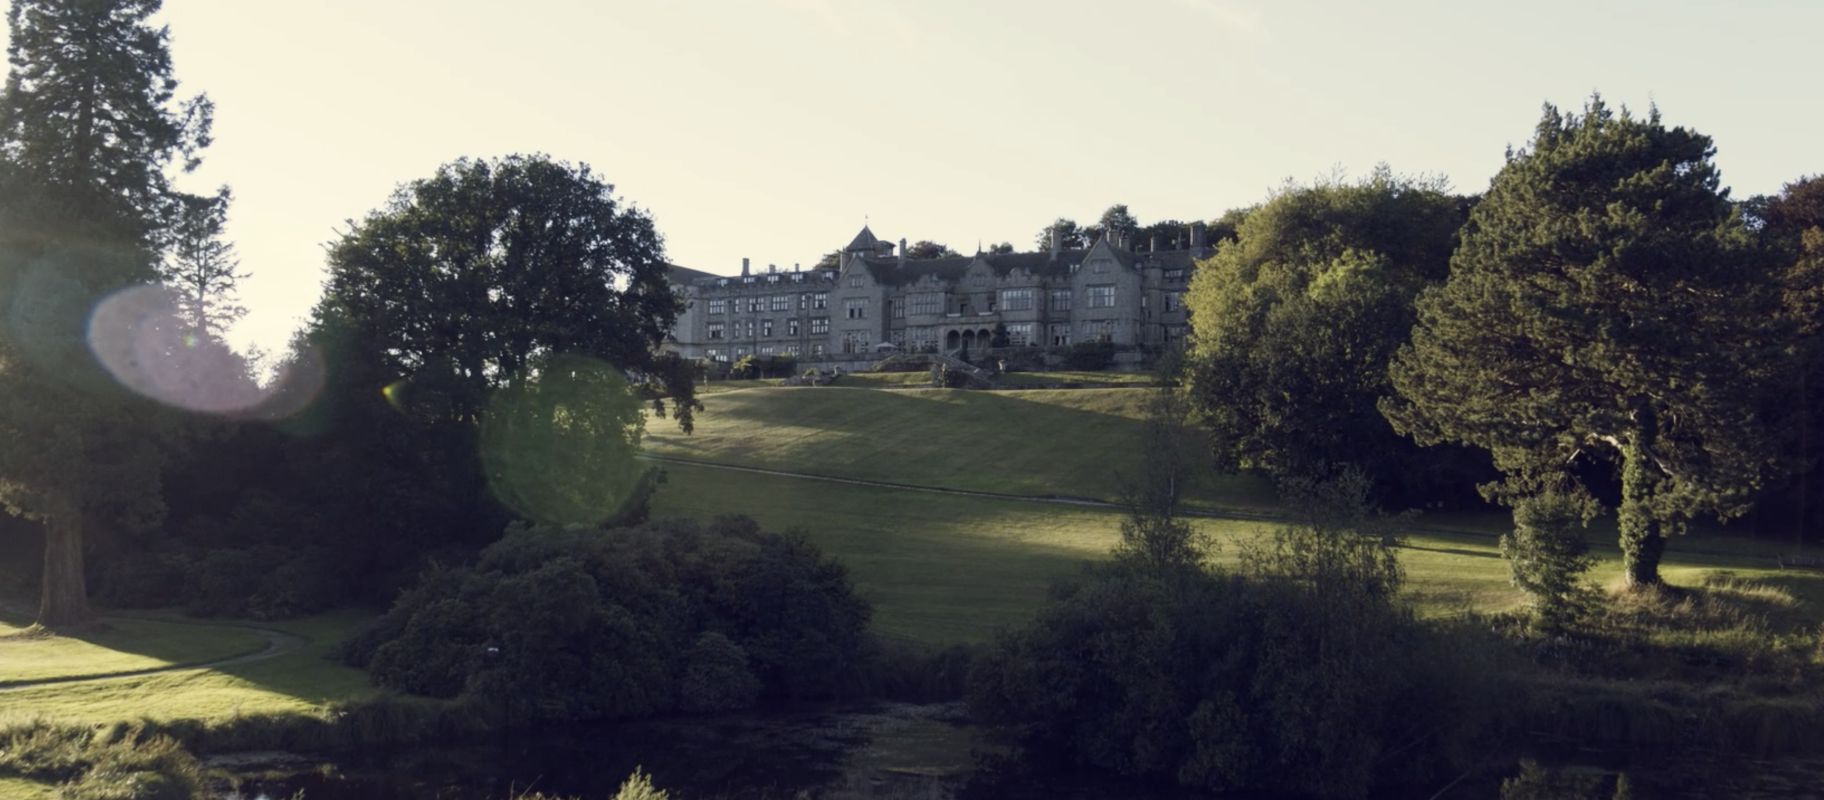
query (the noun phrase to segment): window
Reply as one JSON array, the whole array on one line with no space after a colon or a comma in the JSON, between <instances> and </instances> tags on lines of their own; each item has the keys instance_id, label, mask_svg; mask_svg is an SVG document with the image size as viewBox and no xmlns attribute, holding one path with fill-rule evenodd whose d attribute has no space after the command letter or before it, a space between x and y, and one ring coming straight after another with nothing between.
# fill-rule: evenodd
<instances>
[{"instance_id":1,"label":"window","mask_svg":"<svg viewBox=\"0 0 1824 800\"><path fill-rule=\"evenodd\" d=\"M713 314L721 314L726 313L727 301L724 297L708 300L708 313Z\"/></svg>"},{"instance_id":2,"label":"window","mask_svg":"<svg viewBox=\"0 0 1824 800\"><path fill-rule=\"evenodd\" d=\"M1109 262L1105 259L1096 259L1092 264L1092 270L1096 273L1106 273L1108 270L1108 266Z\"/></svg>"},{"instance_id":3,"label":"window","mask_svg":"<svg viewBox=\"0 0 1824 800\"><path fill-rule=\"evenodd\" d=\"M1050 292L1050 309L1053 311L1070 311L1072 307L1072 290L1068 289L1055 289Z\"/></svg>"},{"instance_id":4,"label":"window","mask_svg":"<svg viewBox=\"0 0 1824 800\"><path fill-rule=\"evenodd\" d=\"M937 341L936 328L912 328L907 330L906 344L913 349L921 349L935 346Z\"/></svg>"},{"instance_id":5,"label":"window","mask_svg":"<svg viewBox=\"0 0 1824 800\"><path fill-rule=\"evenodd\" d=\"M971 284L977 286L984 286L987 282L987 275L979 273L971 276Z\"/></svg>"},{"instance_id":6,"label":"window","mask_svg":"<svg viewBox=\"0 0 1824 800\"><path fill-rule=\"evenodd\" d=\"M1172 269L1167 269L1163 271L1163 279L1169 281L1180 281L1185 279L1185 270L1182 268L1174 268Z\"/></svg>"},{"instance_id":7,"label":"window","mask_svg":"<svg viewBox=\"0 0 1824 800\"><path fill-rule=\"evenodd\" d=\"M1182 302L1183 292L1166 292L1164 295L1164 311L1171 312L1179 310L1183 307Z\"/></svg>"},{"instance_id":8,"label":"window","mask_svg":"<svg viewBox=\"0 0 1824 800\"><path fill-rule=\"evenodd\" d=\"M1024 347L1033 343L1034 323L1015 323L1006 326L1009 347Z\"/></svg>"},{"instance_id":9,"label":"window","mask_svg":"<svg viewBox=\"0 0 1824 800\"><path fill-rule=\"evenodd\" d=\"M799 355L800 350L798 345L792 344L794 345L786 345L782 347L781 352L786 355L795 356Z\"/></svg>"},{"instance_id":10,"label":"window","mask_svg":"<svg viewBox=\"0 0 1824 800\"><path fill-rule=\"evenodd\" d=\"M906 343L906 333L904 329L895 329L889 332L889 340L894 344L903 348Z\"/></svg>"},{"instance_id":11,"label":"window","mask_svg":"<svg viewBox=\"0 0 1824 800\"><path fill-rule=\"evenodd\" d=\"M887 300L886 302L890 310L890 316L895 319L903 319L905 316L905 303L902 301L898 302L891 300Z\"/></svg>"},{"instance_id":12,"label":"window","mask_svg":"<svg viewBox=\"0 0 1824 800\"><path fill-rule=\"evenodd\" d=\"M762 321L761 326L761 336L766 337L770 337L773 335L774 321L770 318Z\"/></svg>"},{"instance_id":13,"label":"window","mask_svg":"<svg viewBox=\"0 0 1824 800\"><path fill-rule=\"evenodd\" d=\"M939 293L922 293L912 295L907 299L910 306L910 313L916 315L936 315L942 313L943 307L943 295Z\"/></svg>"},{"instance_id":14,"label":"window","mask_svg":"<svg viewBox=\"0 0 1824 800\"><path fill-rule=\"evenodd\" d=\"M826 317L812 319L810 323L810 333L814 335L823 335L828 334L830 320Z\"/></svg>"},{"instance_id":15,"label":"window","mask_svg":"<svg viewBox=\"0 0 1824 800\"><path fill-rule=\"evenodd\" d=\"M1069 346L1072 340L1070 324L1054 324L1049 326L1049 332L1051 345L1055 347L1060 347Z\"/></svg>"},{"instance_id":16,"label":"window","mask_svg":"<svg viewBox=\"0 0 1824 800\"><path fill-rule=\"evenodd\" d=\"M823 309L828 307L828 292L819 292L811 294L812 302L812 308L817 309Z\"/></svg>"},{"instance_id":17,"label":"window","mask_svg":"<svg viewBox=\"0 0 1824 800\"><path fill-rule=\"evenodd\" d=\"M864 353L868 351L870 344L870 338L867 331L852 331L843 333L843 353Z\"/></svg>"},{"instance_id":18,"label":"window","mask_svg":"<svg viewBox=\"0 0 1824 800\"><path fill-rule=\"evenodd\" d=\"M748 309L750 313L761 311L764 299L762 296L754 296L749 298Z\"/></svg>"},{"instance_id":19,"label":"window","mask_svg":"<svg viewBox=\"0 0 1824 800\"><path fill-rule=\"evenodd\" d=\"M708 323L707 330L708 338L712 340L724 339L724 324L720 322Z\"/></svg>"},{"instance_id":20,"label":"window","mask_svg":"<svg viewBox=\"0 0 1824 800\"><path fill-rule=\"evenodd\" d=\"M825 354L826 348L824 344L818 343L811 346L811 354L814 356L821 356Z\"/></svg>"},{"instance_id":21,"label":"window","mask_svg":"<svg viewBox=\"0 0 1824 800\"><path fill-rule=\"evenodd\" d=\"M790 310L790 295L773 295L770 299L770 310L777 312Z\"/></svg>"},{"instance_id":22,"label":"window","mask_svg":"<svg viewBox=\"0 0 1824 800\"><path fill-rule=\"evenodd\" d=\"M791 318L787 320L787 335L794 337L798 336L800 332L800 324L798 318Z\"/></svg>"},{"instance_id":23,"label":"window","mask_svg":"<svg viewBox=\"0 0 1824 800\"><path fill-rule=\"evenodd\" d=\"M718 362L728 362L728 357L724 351L718 348L711 348L706 351L708 359Z\"/></svg>"},{"instance_id":24,"label":"window","mask_svg":"<svg viewBox=\"0 0 1824 800\"><path fill-rule=\"evenodd\" d=\"M774 355L775 349L773 346L768 345L766 346L761 346L758 350L758 355L769 356Z\"/></svg>"},{"instance_id":25,"label":"window","mask_svg":"<svg viewBox=\"0 0 1824 800\"><path fill-rule=\"evenodd\" d=\"M865 319L867 316L867 308L868 300L865 298L851 298L845 300L844 305L846 319Z\"/></svg>"},{"instance_id":26,"label":"window","mask_svg":"<svg viewBox=\"0 0 1824 800\"><path fill-rule=\"evenodd\" d=\"M856 274L849 277L849 286L853 288L856 287L861 287L865 285L866 280L862 275Z\"/></svg>"},{"instance_id":27,"label":"window","mask_svg":"<svg viewBox=\"0 0 1824 800\"><path fill-rule=\"evenodd\" d=\"M1113 308L1115 304L1115 285L1098 285L1087 287L1088 297L1087 307L1092 309L1099 308Z\"/></svg>"},{"instance_id":28,"label":"window","mask_svg":"<svg viewBox=\"0 0 1824 800\"><path fill-rule=\"evenodd\" d=\"M1084 323L1084 341L1112 341L1113 336L1114 324L1110 319L1100 321L1092 321Z\"/></svg>"},{"instance_id":29,"label":"window","mask_svg":"<svg viewBox=\"0 0 1824 800\"><path fill-rule=\"evenodd\" d=\"M1022 288L1020 289L1004 289L1000 291L1000 306L1003 311L1020 311L1031 310L1034 306L1034 290L1030 288Z\"/></svg>"}]
</instances>

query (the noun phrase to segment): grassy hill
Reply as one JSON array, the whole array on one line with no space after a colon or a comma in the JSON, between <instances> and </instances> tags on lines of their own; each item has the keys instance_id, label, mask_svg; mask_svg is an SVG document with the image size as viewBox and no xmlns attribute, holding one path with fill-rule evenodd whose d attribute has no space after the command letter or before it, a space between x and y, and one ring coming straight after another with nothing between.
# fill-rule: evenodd
<instances>
[{"instance_id":1,"label":"grassy hill","mask_svg":"<svg viewBox=\"0 0 1824 800\"><path fill-rule=\"evenodd\" d=\"M655 514L706 519L722 513L746 513L771 530L796 529L847 566L861 594L874 604L876 629L889 637L935 644L986 640L998 629L1025 623L1044 599L1052 582L1080 571L1084 564L1105 557L1118 538L1119 513L1112 510L855 485L676 464L667 466L668 480L655 499ZM1492 535L1417 529L1407 532L1399 556L1407 575L1407 595L1424 614L1448 614L1467 608L1498 611L1522 602ZM1782 586L1817 607L1824 604L1824 572L1779 572L1763 555L1742 547L1739 552L1717 552L1715 539L1683 537L1672 540L1662 573L1674 584L1695 585L1708 573L1724 571ZM1194 522L1218 543L1218 561L1233 562L1242 550L1271 532L1274 523L1200 518ZM1599 561L1591 576L1598 581L1620 581L1620 557L1612 536L1591 535Z\"/></svg>"},{"instance_id":2,"label":"grassy hill","mask_svg":"<svg viewBox=\"0 0 1824 800\"><path fill-rule=\"evenodd\" d=\"M833 386L814 388L754 387L708 395L694 435L684 436L667 420L654 420L648 427L646 450L655 455L830 476L1023 495L1116 499L1122 476L1140 463L1139 431L1149 388L1054 390L972 391L935 389L881 390ZM1211 474L1190 492L1194 506L1262 510L1273 505L1272 489L1262 479Z\"/></svg>"}]
</instances>

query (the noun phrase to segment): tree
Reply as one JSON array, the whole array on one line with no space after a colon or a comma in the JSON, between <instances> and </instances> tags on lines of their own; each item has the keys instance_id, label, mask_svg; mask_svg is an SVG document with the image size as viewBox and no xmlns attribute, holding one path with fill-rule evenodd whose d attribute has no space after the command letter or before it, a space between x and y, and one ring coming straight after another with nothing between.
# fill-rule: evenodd
<instances>
[{"instance_id":1,"label":"tree","mask_svg":"<svg viewBox=\"0 0 1824 800\"><path fill-rule=\"evenodd\" d=\"M1057 234L1058 246L1062 249L1076 249L1086 247L1088 243L1081 228L1073 220L1062 217L1041 229L1035 240L1036 248L1040 251L1049 251L1053 244L1053 234Z\"/></svg>"},{"instance_id":2,"label":"tree","mask_svg":"<svg viewBox=\"0 0 1824 800\"><path fill-rule=\"evenodd\" d=\"M1139 231L1141 226L1125 204L1115 204L1106 209L1094 227L1102 235L1118 241L1131 241L1132 237Z\"/></svg>"},{"instance_id":3,"label":"tree","mask_svg":"<svg viewBox=\"0 0 1824 800\"><path fill-rule=\"evenodd\" d=\"M377 573L395 574L429 551L479 545L499 534L503 506L532 519L588 522L639 517L650 481L633 481L624 467L645 422L621 402L634 386L661 416L670 413L686 431L698 406L684 362L657 352L682 305L668 283L660 240L647 214L626 205L590 169L535 155L491 160L460 159L400 189L386 206L362 220L329 249L330 278L310 338L330 358L331 374L323 405L333 413L339 441L315 453L324 473L367 476L373 487L343 502L375 504L362 523L387 549L364 555Z\"/></svg>"},{"instance_id":4,"label":"tree","mask_svg":"<svg viewBox=\"0 0 1824 800\"><path fill-rule=\"evenodd\" d=\"M147 24L160 8L159 0L14 0L9 9L9 75L0 99L0 307L16 309L11 324L0 328L0 502L11 512L43 521L46 535L39 622L48 627L79 626L91 619L84 573L85 528L92 523L128 530L151 527L163 510L158 494L163 435L170 428L155 406L120 389L85 346L89 311L119 290L152 282L174 196L167 171L193 168L208 141L212 107L203 96L177 105L166 30Z\"/></svg>"},{"instance_id":5,"label":"tree","mask_svg":"<svg viewBox=\"0 0 1824 800\"><path fill-rule=\"evenodd\" d=\"M1780 377L1770 388L1764 407L1782 422L1778 428L1789 433L1784 448L1793 470L1793 480L1778 497L1796 512L1789 520L1799 532L1824 528L1824 470L1824 369L1824 176L1814 176L1788 184L1777 198L1767 198L1758 213L1763 237L1785 268L1782 278L1782 305L1785 318L1796 333Z\"/></svg>"},{"instance_id":6,"label":"tree","mask_svg":"<svg viewBox=\"0 0 1824 800\"><path fill-rule=\"evenodd\" d=\"M639 373L654 365L665 334L682 309L667 280L661 242L648 215L623 204L587 165L573 166L538 154L492 160L463 159L440 167L432 177L411 183L331 246L324 307L367 337L384 366L416 394L414 411L449 420L478 422L492 391L532 376L537 359L561 354L599 359L623 371ZM682 419L690 416L689 398L673 398L672 407Z\"/></svg>"},{"instance_id":7,"label":"tree","mask_svg":"<svg viewBox=\"0 0 1824 800\"><path fill-rule=\"evenodd\" d=\"M1373 477L1380 500L1420 504L1436 498L1449 484L1470 485L1477 467L1462 448L1420 448L1394 431L1377 410L1377 401L1391 391L1386 365L1407 337L1414 318L1412 300L1421 288L1443 280L1461 216L1444 186L1397 178L1384 169L1364 181L1289 188L1277 194L1242 222L1233 245L1221 249L1195 271L1185 300L1193 325L1192 345L1186 355L1189 394L1216 440L1219 462L1225 469L1259 468L1279 479L1328 477L1349 464Z\"/></svg>"},{"instance_id":8,"label":"tree","mask_svg":"<svg viewBox=\"0 0 1824 800\"><path fill-rule=\"evenodd\" d=\"M957 256L961 255L944 244L928 240L920 240L906 247L905 256L909 259L928 259Z\"/></svg>"},{"instance_id":9,"label":"tree","mask_svg":"<svg viewBox=\"0 0 1824 800\"><path fill-rule=\"evenodd\" d=\"M1133 238L1133 247L1150 249L1154 247L1164 251L1189 249L1190 243L1190 235L1189 224L1178 220L1165 220L1146 225L1137 230Z\"/></svg>"},{"instance_id":10,"label":"tree","mask_svg":"<svg viewBox=\"0 0 1824 800\"><path fill-rule=\"evenodd\" d=\"M1015 253L1014 245L1009 242L1000 242L989 246L986 251L989 255L1003 255Z\"/></svg>"},{"instance_id":11,"label":"tree","mask_svg":"<svg viewBox=\"0 0 1824 800\"><path fill-rule=\"evenodd\" d=\"M1621 473L1618 516L1626 577L1632 586L1655 585L1666 536L1700 512L1726 517L1742 514L1770 468L1770 437L1755 412L1755 399L1772 363L1768 321L1777 318L1774 283L1719 182L1710 138L1685 128L1665 128L1656 109L1643 119L1609 109L1597 96L1579 116L1547 106L1529 149L1512 154L1463 230L1446 283L1421 293L1411 342L1395 357L1390 373L1397 395L1382 405L1394 427L1423 443L1458 442L1488 449L1507 480L1487 493L1511 499L1561 481L1572 468L1602 459Z\"/></svg>"},{"instance_id":12,"label":"tree","mask_svg":"<svg viewBox=\"0 0 1824 800\"><path fill-rule=\"evenodd\" d=\"M171 238L171 250L163 266L161 277L175 292L178 315L201 337L222 340L229 328L247 314L238 299L238 283L249 275L239 271L239 262L232 245L223 239L227 209L231 199L230 191L224 187L212 196L186 196L179 199Z\"/></svg>"}]
</instances>

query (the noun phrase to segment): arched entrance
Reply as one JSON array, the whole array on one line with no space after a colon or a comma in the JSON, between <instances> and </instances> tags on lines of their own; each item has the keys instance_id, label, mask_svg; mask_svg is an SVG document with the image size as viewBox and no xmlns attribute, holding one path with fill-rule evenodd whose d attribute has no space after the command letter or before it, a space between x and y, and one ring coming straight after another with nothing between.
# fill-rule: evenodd
<instances>
[{"instance_id":1,"label":"arched entrance","mask_svg":"<svg viewBox=\"0 0 1824 800\"><path fill-rule=\"evenodd\" d=\"M946 351L954 351L961 346L961 334L955 330L950 330L946 336Z\"/></svg>"},{"instance_id":2,"label":"arched entrance","mask_svg":"<svg viewBox=\"0 0 1824 800\"><path fill-rule=\"evenodd\" d=\"M974 331L965 331L962 335L962 347L965 349L974 349L976 341L976 335Z\"/></svg>"}]
</instances>

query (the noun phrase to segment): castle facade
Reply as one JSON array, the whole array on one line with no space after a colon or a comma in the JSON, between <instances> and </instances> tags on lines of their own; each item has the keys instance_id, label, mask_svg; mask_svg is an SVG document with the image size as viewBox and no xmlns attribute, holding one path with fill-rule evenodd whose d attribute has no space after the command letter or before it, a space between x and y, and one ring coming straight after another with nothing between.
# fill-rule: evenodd
<instances>
[{"instance_id":1,"label":"castle facade","mask_svg":"<svg viewBox=\"0 0 1824 800\"><path fill-rule=\"evenodd\" d=\"M728 363L746 356L793 356L804 362L867 362L894 352L984 352L1004 325L1005 347L1066 348L1076 343L1102 341L1124 349L1163 348L1181 343L1189 327L1182 299L1194 262L1210 254L1202 225L1193 225L1188 250L1160 250L1152 245L1136 251L1129 242L1103 238L1086 248L1062 249L1054 237L1049 251L908 259L903 238L897 246L879 239L865 226L841 252L834 268L753 273L744 260L741 276L721 276L675 267L672 280L688 304L673 330L671 347L685 357Z\"/></svg>"}]
</instances>

